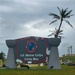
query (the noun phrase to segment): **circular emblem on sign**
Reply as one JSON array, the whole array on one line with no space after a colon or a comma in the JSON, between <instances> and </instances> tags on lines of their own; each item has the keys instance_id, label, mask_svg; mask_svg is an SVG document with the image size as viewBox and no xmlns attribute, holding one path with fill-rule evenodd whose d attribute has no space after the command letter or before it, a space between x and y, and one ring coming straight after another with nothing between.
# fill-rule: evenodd
<instances>
[{"instance_id":1,"label":"circular emblem on sign","mask_svg":"<svg viewBox=\"0 0 75 75\"><path fill-rule=\"evenodd\" d=\"M38 44L36 43L37 42L33 40L29 40L28 42L27 40L26 47L27 52L32 53L36 52L37 48L38 48Z\"/></svg>"}]
</instances>

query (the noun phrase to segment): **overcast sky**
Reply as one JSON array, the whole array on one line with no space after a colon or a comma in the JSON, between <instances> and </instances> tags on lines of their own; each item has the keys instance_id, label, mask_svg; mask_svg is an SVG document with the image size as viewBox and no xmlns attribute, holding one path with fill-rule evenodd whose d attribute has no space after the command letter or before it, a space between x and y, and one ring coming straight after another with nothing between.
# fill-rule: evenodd
<instances>
[{"instance_id":1,"label":"overcast sky","mask_svg":"<svg viewBox=\"0 0 75 75\"><path fill-rule=\"evenodd\" d=\"M0 52L3 51L7 56L8 49L6 45L5 40L10 39L14 39L21 38L29 36L33 36L48 37L49 33L50 34L49 30L53 30L59 26L59 22L57 22L51 25L48 24L53 20L51 16L48 15L48 14L53 12L54 13L59 14L59 12L57 8L57 6L61 8L65 8L64 9L68 7L69 9L67 10L73 10L73 12L71 13L75 14L75 0L0 0ZM63 54L67 54L67 50L69 46L73 46L73 55L75 52L75 15L73 16L69 19L68 19L73 26L74 28L73 30L69 25L64 22L63 23L62 27L60 28L64 30L63 32L64 34L62 35L66 38L62 38L61 45L60 43L59 50L59 55L62 56Z\"/></svg>"}]
</instances>

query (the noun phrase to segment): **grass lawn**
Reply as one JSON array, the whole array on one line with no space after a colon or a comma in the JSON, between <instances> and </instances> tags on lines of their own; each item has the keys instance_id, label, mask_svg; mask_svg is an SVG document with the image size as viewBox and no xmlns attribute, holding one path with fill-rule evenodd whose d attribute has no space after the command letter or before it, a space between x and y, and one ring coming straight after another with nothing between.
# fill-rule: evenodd
<instances>
[{"instance_id":1,"label":"grass lawn","mask_svg":"<svg viewBox=\"0 0 75 75\"><path fill-rule=\"evenodd\" d=\"M29 69L24 68L18 69L4 69L0 68L0 75L75 75L75 66L72 66L62 65L62 69L60 70L47 69L47 67L46 66L40 67L32 67Z\"/></svg>"}]
</instances>

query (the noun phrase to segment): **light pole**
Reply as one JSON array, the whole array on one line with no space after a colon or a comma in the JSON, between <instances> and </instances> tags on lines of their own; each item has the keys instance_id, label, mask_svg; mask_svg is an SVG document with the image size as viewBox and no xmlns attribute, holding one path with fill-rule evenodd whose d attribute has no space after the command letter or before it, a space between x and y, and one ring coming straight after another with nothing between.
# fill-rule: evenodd
<instances>
[{"instance_id":1,"label":"light pole","mask_svg":"<svg viewBox=\"0 0 75 75\"><path fill-rule=\"evenodd\" d=\"M67 50L68 52L68 56L70 56L70 48L69 46Z\"/></svg>"},{"instance_id":2,"label":"light pole","mask_svg":"<svg viewBox=\"0 0 75 75\"><path fill-rule=\"evenodd\" d=\"M71 54L72 57L72 46L70 46Z\"/></svg>"}]
</instances>

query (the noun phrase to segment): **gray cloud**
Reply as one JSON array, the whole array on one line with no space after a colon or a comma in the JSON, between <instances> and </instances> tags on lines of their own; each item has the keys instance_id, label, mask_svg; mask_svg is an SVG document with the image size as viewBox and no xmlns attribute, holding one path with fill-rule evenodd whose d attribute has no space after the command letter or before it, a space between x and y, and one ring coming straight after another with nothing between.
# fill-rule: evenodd
<instances>
[{"instance_id":1,"label":"gray cloud","mask_svg":"<svg viewBox=\"0 0 75 75\"><path fill-rule=\"evenodd\" d=\"M53 12L59 14L58 9L55 7L59 6L61 8L65 8L69 7L68 8L73 10L73 14L75 14L75 4L74 6L75 0L65 0L67 1L63 0L0 0L0 51L4 50L3 51L7 54L7 47L5 43L5 40L8 39L15 39L24 37L29 36L35 36L48 37L48 35L49 33L50 35L49 30L53 30L56 27L57 28L59 24L59 22L52 24L54 25L49 26L49 24L52 20L52 16L51 18L48 14L51 12ZM62 54L66 53L65 50L69 45L73 45L73 51L75 47L74 44L75 46L74 38L75 40L75 29L74 30L71 29L70 26L69 26L64 22L62 26L63 31L64 29L64 34L62 35L66 38L62 39L61 45L59 47L59 52L61 56ZM74 21L75 16L73 16L73 17L69 19L69 20L74 27L75 28L74 22L75 24L75 19Z\"/></svg>"}]
</instances>

